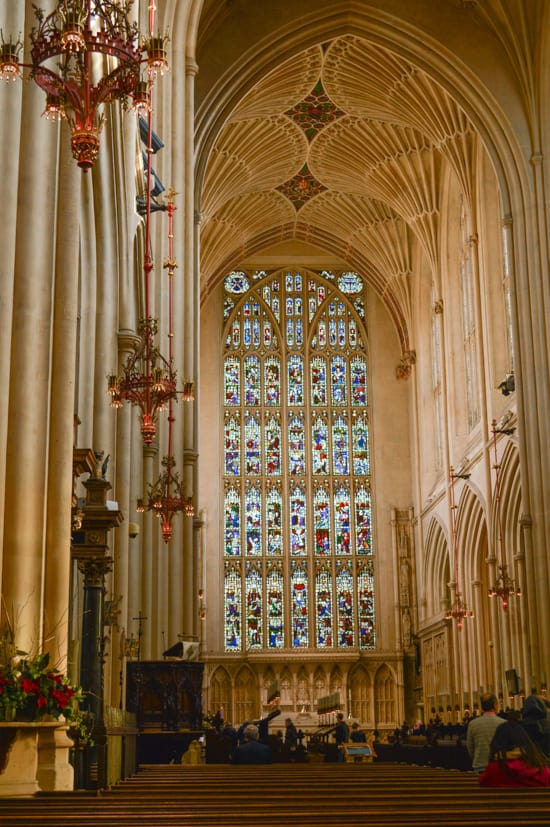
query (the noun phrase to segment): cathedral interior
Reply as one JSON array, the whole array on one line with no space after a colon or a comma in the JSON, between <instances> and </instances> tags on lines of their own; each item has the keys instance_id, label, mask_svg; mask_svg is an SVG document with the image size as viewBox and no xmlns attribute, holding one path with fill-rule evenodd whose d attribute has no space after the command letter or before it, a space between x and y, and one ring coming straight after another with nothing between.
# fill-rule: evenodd
<instances>
[{"instance_id":1,"label":"cathedral interior","mask_svg":"<svg viewBox=\"0 0 550 827\"><path fill-rule=\"evenodd\" d=\"M149 78L149 105L141 113L107 100L96 158L77 163L74 117L48 122L40 73L28 80L35 12L30 2L4 4L0 14L3 45L20 34L23 82L0 84L0 134L4 150L0 274L0 570L3 623L12 622L21 650L44 650L79 682L88 597L99 583L102 689L106 709L125 710L128 663L155 661L180 641L184 658L204 664L202 711L224 708L226 719L239 723L268 714L270 687L280 687L280 710L305 728L315 726L320 698L337 693L345 713L370 729L390 732L404 720L461 720L488 688L511 708L533 689L546 694L550 652L548 607L550 552L549 281L550 2L543 0L190 0L138 1L128 11L140 31L160 31L170 70ZM143 390L136 379L142 354L163 379Z\"/></svg>"}]
</instances>

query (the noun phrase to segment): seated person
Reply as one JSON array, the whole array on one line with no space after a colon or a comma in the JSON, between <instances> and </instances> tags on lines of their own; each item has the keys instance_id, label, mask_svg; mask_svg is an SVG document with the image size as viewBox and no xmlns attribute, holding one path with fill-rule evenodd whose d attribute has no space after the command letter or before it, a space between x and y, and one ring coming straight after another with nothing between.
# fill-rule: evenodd
<instances>
[{"instance_id":1,"label":"seated person","mask_svg":"<svg viewBox=\"0 0 550 827\"><path fill-rule=\"evenodd\" d=\"M359 724L356 722L352 723L350 738L351 743L366 743L366 737L364 732L359 728Z\"/></svg>"},{"instance_id":2,"label":"seated person","mask_svg":"<svg viewBox=\"0 0 550 827\"><path fill-rule=\"evenodd\" d=\"M269 747L259 741L259 731L257 726L253 724L248 724L245 728L243 733L244 739L243 743L238 746L234 754L234 763L239 764L272 764L272 754Z\"/></svg>"},{"instance_id":3,"label":"seated person","mask_svg":"<svg viewBox=\"0 0 550 827\"><path fill-rule=\"evenodd\" d=\"M507 720L496 729L490 745L489 754L489 762L486 768L480 776L479 780L480 786L507 787L538 786L550 786L550 769L546 765L544 756L530 738L522 725L515 720Z\"/></svg>"}]
</instances>

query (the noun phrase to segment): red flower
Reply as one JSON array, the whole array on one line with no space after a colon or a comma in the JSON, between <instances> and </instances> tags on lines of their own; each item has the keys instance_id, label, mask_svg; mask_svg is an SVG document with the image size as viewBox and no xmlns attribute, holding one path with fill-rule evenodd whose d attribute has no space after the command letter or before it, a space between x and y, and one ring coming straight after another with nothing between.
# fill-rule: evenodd
<instances>
[{"instance_id":1,"label":"red flower","mask_svg":"<svg viewBox=\"0 0 550 827\"><path fill-rule=\"evenodd\" d=\"M40 688L39 681L26 678L22 678L21 685L23 691L27 694L39 694Z\"/></svg>"}]
</instances>

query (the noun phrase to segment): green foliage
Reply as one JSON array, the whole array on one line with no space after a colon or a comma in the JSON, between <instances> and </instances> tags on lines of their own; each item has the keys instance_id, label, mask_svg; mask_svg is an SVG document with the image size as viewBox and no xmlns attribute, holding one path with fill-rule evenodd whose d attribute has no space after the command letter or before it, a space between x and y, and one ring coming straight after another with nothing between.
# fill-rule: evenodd
<instances>
[{"instance_id":1,"label":"green foliage","mask_svg":"<svg viewBox=\"0 0 550 827\"><path fill-rule=\"evenodd\" d=\"M33 656L17 648L12 627L7 625L0 634L0 717L5 721L21 719L35 721L46 715L59 719L62 715L69 722L78 715L77 702L83 697L80 689L71 685L63 674L50 666L50 657L47 652Z\"/></svg>"}]
</instances>

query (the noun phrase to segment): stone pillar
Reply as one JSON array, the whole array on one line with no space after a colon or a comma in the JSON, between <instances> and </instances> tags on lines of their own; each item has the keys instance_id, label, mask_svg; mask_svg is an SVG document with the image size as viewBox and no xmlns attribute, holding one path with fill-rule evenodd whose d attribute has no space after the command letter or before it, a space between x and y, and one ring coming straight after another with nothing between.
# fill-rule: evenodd
<instances>
[{"instance_id":1,"label":"stone pillar","mask_svg":"<svg viewBox=\"0 0 550 827\"><path fill-rule=\"evenodd\" d=\"M0 257L0 376L4 377L0 385L0 472L0 491L6 491L6 458L5 447L7 443L9 388L8 378L10 370L16 240L17 236L17 211L13 196L18 190L21 126L21 109L24 84L20 82L15 84L0 83L0 138L2 147L9 148L10 162L5 164L5 168L0 179L0 202L4 205L0 227L0 249L2 253ZM6 35L16 37L18 33L25 31L25 3L4 3L2 9L3 30ZM2 553L2 537L4 530L4 496L0 496L0 572Z\"/></svg>"},{"instance_id":2,"label":"stone pillar","mask_svg":"<svg viewBox=\"0 0 550 827\"><path fill-rule=\"evenodd\" d=\"M76 351L79 279L79 215L80 183L83 174L74 161L68 141L62 141L60 151L60 162L53 327L51 401L52 407L49 443L47 494L46 556L44 599L44 641L52 660L62 671L66 669L69 615L69 596L71 561L70 551L73 437L75 394Z\"/></svg>"},{"instance_id":3,"label":"stone pillar","mask_svg":"<svg viewBox=\"0 0 550 827\"><path fill-rule=\"evenodd\" d=\"M5 512L10 518L4 522L4 551L2 581L2 592L5 604L13 614L18 646L25 651L40 649L43 637L42 609L46 487L48 431L44 424L50 421L51 341L52 296L58 164L58 131L40 117L44 106L44 95L35 83L27 83L23 92L21 154L26 161L20 168L15 204L17 233L16 240L10 368L4 384L9 386L9 412L7 421L6 454Z\"/></svg>"},{"instance_id":4,"label":"stone pillar","mask_svg":"<svg viewBox=\"0 0 550 827\"><path fill-rule=\"evenodd\" d=\"M96 745L84 751L79 771L78 785L90 789L100 789L106 786L107 773L106 760L106 733L104 721L104 609L105 577L111 571L112 559L108 554L108 531L123 522L120 510L107 507L107 494L111 487L110 483L102 477L98 458L98 466L91 477L84 483L87 493L81 532L73 534L73 555L84 578L80 682L86 696L80 707L93 715L92 737Z\"/></svg>"}]
</instances>

